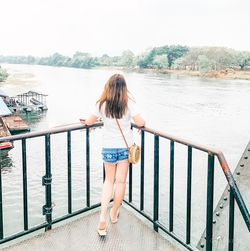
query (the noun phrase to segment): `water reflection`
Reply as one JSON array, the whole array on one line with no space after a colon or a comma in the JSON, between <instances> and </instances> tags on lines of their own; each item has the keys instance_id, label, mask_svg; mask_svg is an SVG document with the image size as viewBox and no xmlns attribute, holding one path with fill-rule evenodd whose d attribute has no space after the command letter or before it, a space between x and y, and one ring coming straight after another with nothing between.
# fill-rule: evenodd
<instances>
[{"instance_id":1,"label":"water reflection","mask_svg":"<svg viewBox=\"0 0 250 251\"><path fill-rule=\"evenodd\" d=\"M21 115L22 119L28 124L31 129L35 128L39 123L45 119L47 112L45 111L39 111L35 112L31 112L27 113Z\"/></svg>"},{"instance_id":2,"label":"water reflection","mask_svg":"<svg viewBox=\"0 0 250 251\"><path fill-rule=\"evenodd\" d=\"M3 150L1 151L0 152L0 166L2 173L9 172L11 172L11 168L14 167L14 163L12 159L9 155L9 151L11 150Z\"/></svg>"}]
</instances>

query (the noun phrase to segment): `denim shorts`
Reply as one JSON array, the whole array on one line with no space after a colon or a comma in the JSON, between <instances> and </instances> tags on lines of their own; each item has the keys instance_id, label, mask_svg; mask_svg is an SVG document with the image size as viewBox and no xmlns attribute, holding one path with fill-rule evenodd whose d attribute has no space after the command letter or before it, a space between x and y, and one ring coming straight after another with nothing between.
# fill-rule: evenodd
<instances>
[{"instance_id":1,"label":"denim shorts","mask_svg":"<svg viewBox=\"0 0 250 251\"><path fill-rule=\"evenodd\" d=\"M102 149L102 153L103 161L104 163L115 164L119 162L128 160L128 149L126 148L104 148Z\"/></svg>"}]
</instances>

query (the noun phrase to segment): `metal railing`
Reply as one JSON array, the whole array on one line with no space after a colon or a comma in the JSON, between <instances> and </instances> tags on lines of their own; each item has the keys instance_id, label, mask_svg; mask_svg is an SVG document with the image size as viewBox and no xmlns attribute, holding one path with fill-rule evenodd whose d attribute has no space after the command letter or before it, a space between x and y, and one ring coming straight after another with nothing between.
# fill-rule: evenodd
<instances>
[{"instance_id":1,"label":"metal railing","mask_svg":"<svg viewBox=\"0 0 250 251\"><path fill-rule=\"evenodd\" d=\"M101 127L103 123L97 123L92 126L85 126L81 124L77 124L68 126L63 126L48 130L39 132L33 132L0 138L0 142L9 141L21 141L22 151L22 155L23 201L23 231L7 236L4 235L3 212L2 178L1 171L0 174L0 244L10 241L25 235L41 229L50 230L52 225L77 215L100 206L100 203L90 204L90 141L89 132L90 128ZM45 204L42 208L45 218L45 222L35 226L29 226L28 218L29 220L27 181L27 163L26 140L32 138L37 138L39 137L44 137L45 141L45 174L42 178L42 184L45 188ZM68 170L67 175L67 196L68 206L66 214L58 218L52 219L52 190L51 186L52 182L51 159L51 135L67 132L67 166ZM86 202L86 206L76 211L72 211L72 189L71 166L71 131L86 129Z\"/></svg>"},{"instance_id":2,"label":"metal railing","mask_svg":"<svg viewBox=\"0 0 250 251\"><path fill-rule=\"evenodd\" d=\"M208 147L204 146L147 128L140 128L133 124L131 128L136 128L141 129L141 155L140 178L140 206L136 207L133 203L132 196L133 185L132 176L132 165L130 165L129 170L128 200L123 201L133 208L147 219L153 223L154 230L158 231L159 228L168 234L186 248L190 250L194 250L191 244L191 200L192 194L191 190L192 180L192 150L195 149L208 153L207 178L206 231L206 251L212 250L213 238L213 207L214 185L214 164L215 156L219 161L220 165L224 173L230 187L229 220L229 229L228 250L233 250L234 227L234 201L238 204L240 211L248 229L250 232L250 215L222 152ZM23 195L23 231L14 234L10 236L4 236L2 189L2 177L0 171L0 244L12 240L40 229L50 230L54 224L69 218L100 206L100 203L94 204L90 204L90 137L89 132L90 128L102 127L103 123L97 123L91 126L87 126L79 124L59 127L53 129L40 132L35 132L0 138L0 142L9 141L21 141L22 151ZM43 213L45 216L45 222L35 226L29 226L29 217L27 189L27 165L26 140L32 138L38 137L44 137L45 141L45 155L46 159L45 166L45 174L42 178L42 183L45 187L45 204L43 207ZM51 185L52 181L51 160L51 142L50 144L51 135L67 132L67 163L68 167L67 178L67 199L68 203L67 214L56 219L52 219L52 211ZM86 129L86 206L76 211L72 211L72 189L71 166L71 131ZM175 143L179 143L187 146L187 190L186 213L186 239L180 238L174 231L174 177ZM167 227L159 221L159 171L160 161L159 157L160 137L169 140L170 144L170 163L169 206L169 226ZM153 193L153 218L144 211L144 180L145 172L144 168L145 156L145 133L154 135L154 170Z\"/></svg>"},{"instance_id":3,"label":"metal railing","mask_svg":"<svg viewBox=\"0 0 250 251\"><path fill-rule=\"evenodd\" d=\"M195 250L191 245L191 204L192 168L192 149L197 149L197 150L208 153L207 176L206 217L206 250L209 251L213 249L213 208L214 186L214 167L215 157L217 158L229 185L230 189L229 214L229 227L228 250L233 251L234 227L234 202L236 201L246 225L250 232L250 215L236 183L225 158L222 152L210 147L205 146L164 133L153 130L149 128L140 128L133 124L133 128L141 129L141 160L140 193L140 208L136 207L132 202L132 165L130 165L129 172L129 200L125 202L146 218L153 223L156 232L159 228L169 235L189 250ZM175 149L175 143L187 146L187 189L186 212L186 238L183 239L176 235L174 231L174 171ZM159 139L161 138L169 140L170 144L170 171L169 175L170 179L169 190L169 226L167 227L159 222ZM153 217L152 217L144 212L144 173L145 137L145 133L154 135L154 165L153 198Z\"/></svg>"}]
</instances>

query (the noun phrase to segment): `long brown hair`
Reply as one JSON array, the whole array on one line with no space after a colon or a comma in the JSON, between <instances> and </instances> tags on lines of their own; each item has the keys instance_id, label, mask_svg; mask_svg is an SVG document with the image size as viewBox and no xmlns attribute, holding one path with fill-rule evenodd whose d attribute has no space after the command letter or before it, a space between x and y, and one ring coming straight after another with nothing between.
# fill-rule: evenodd
<instances>
[{"instance_id":1,"label":"long brown hair","mask_svg":"<svg viewBox=\"0 0 250 251\"><path fill-rule=\"evenodd\" d=\"M123 75L119 74L115 74L110 77L106 83L102 94L100 98L97 102L98 104L99 102L99 110L100 110L105 101L105 113L106 117L120 119L126 113L128 106L128 91L125 79Z\"/></svg>"}]
</instances>

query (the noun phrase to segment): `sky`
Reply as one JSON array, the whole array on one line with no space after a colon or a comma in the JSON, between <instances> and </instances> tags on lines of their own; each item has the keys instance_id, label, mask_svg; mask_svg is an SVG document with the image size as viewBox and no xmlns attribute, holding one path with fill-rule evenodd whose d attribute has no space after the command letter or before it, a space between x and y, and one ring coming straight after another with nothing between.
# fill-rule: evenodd
<instances>
[{"instance_id":1,"label":"sky","mask_svg":"<svg viewBox=\"0 0 250 251\"><path fill-rule=\"evenodd\" d=\"M179 44L189 46L221 46L241 50L250 50L250 0L245 0L126 0L0 0L0 55L22 55L47 56L57 52L71 57L76 51L88 52L95 57L107 54L112 56L119 55L125 50L130 49L137 55L146 50L156 46Z\"/></svg>"}]
</instances>

